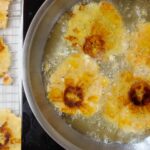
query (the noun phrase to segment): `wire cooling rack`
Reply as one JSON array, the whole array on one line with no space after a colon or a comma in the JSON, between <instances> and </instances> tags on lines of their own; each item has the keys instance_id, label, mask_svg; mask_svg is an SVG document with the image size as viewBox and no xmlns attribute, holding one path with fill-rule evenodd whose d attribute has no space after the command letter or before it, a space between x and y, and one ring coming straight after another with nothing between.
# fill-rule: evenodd
<instances>
[{"instance_id":1,"label":"wire cooling rack","mask_svg":"<svg viewBox=\"0 0 150 150\"><path fill-rule=\"evenodd\" d=\"M22 43L22 5L23 1L21 0L12 0L11 4L10 5L8 17L8 27L5 29L0 30L0 36L2 36L3 37L5 42L8 46L10 50L12 58L12 63L10 68L9 71L10 76L13 78L13 84L8 86L4 85L3 84L1 80L0 81L0 109L3 108L8 108L18 115L21 115L22 108L21 107L22 96L22 92L21 75L22 77L21 71Z\"/></svg>"}]
</instances>

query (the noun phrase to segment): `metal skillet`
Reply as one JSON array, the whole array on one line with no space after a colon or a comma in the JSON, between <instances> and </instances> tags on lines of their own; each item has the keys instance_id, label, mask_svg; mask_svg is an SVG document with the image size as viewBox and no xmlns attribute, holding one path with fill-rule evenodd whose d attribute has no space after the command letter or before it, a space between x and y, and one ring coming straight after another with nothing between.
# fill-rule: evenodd
<instances>
[{"instance_id":1,"label":"metal skillet","mask_svg":"<svg viewBox=\"0 0 150 150\"><path fill-rule=\"evenodd\" d=\"M150 138L147 138L143 141L139 143L129 144L124 144L114 143L106 144L102 142L97 142L76 131L68 126L65 121L60 118L54 110L48 103L46 99L42 77L42 60L45 46L50 33L53 27L59 18L65 11L69 9L75 4L81 0L47 0L41 7L33 20L29 29L25 40L23 58L23 83L26 95L31 108L34 114L41 125L50 136L57 142L66 149L73 150L78 150L82 149L91 150L91 149L96 150L140 150L150 150ZM136 0L125 0L127 1L119 0L112 0L116 5L123 6L119 8L125 10L128 4L130 8L126 11L132 11L135 5L137 4L142 7L150 7L149 1L147 0L142 1ZM136 18L132 17L127 23L132 23ZM126 20L126 17L123 18Z\"/></svg>"}]
</instances>

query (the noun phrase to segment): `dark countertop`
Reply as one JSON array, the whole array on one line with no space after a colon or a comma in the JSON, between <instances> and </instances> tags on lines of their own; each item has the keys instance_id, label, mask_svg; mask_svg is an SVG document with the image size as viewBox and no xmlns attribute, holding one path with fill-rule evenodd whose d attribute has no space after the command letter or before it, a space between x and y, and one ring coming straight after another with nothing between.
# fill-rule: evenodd
<instances>
[{"instance_id":1,"label":"dark countertop","mask_svg":"<svg viewBox=\"0 0 150 150\"><path fill-rule=\"evenodd\" d=\"M65 150L61 147L54 141L49 137L41 127L35 118L30 108L25 96L24 91L23 94L23 125L22 146L22 150L60 150ZM44 1L45 0L24 0L24 37L25 37L27 30L34 16L38 9Z\"/></svg>"}]
</instances>

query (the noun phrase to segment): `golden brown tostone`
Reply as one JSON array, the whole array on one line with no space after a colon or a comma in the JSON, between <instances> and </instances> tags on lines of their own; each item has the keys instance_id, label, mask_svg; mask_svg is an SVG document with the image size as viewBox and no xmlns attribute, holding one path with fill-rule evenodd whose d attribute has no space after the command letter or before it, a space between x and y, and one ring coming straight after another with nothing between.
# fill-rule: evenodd
<instances>
[{"instance_id":1,"label":"golden brown tostone","mask_svg":"<svg viewBox=\"0 0 150 150\"><path fill-rule=\"evenodd\" d=\"M5 122L4 122L2 126L0 128L0 150L10 150L9 145L12 144L20 144L21 142L21 140L19 139L14 138L13 134L11 130L8 126L7 124L9 123Z\"/></svg>"},{"instance_id":2,"label":"golden brown tostone","mask_svg":"<svg viewBox=\"0 0 150 150\"><path fill-rule=\"evenodd\" d=\"M12 0L0 0L0 29L3 29L7 27L8 17L8 11L10 3Z\"/></svg>"},{"instance_id":3,"label":"golden brown tostone","mask_svg":"<svg viewBox=\"0 0 150 150\"><path fill-rule=\"evenodd\" d=\"M103 1L99 3L90 3L85 5L81 4L75 6L72 11L73 15L69 18L68 24L67 31L64 37L68 41L68 45L69 44L77 50L81 51L97 59L108 58L109 54L114 54L120 53L123 49L124 51L123 43L124 43L123 39L125 38L125 30L123 22L119 12L117 10L112 4L106 1Z\"/></svg>"},{"instance_id":4,"label":"golden brown tostone","mask_svg":"<svg viewBox=\"0 0 150 150\"><path fill-rule=\"evenodd\" d=\"M104 112L103 114L105 118L118 127L126 132L130 132L141 133L146 131L150 129L150 81L149 77L146 76L140 77L136 75L131 72L126 71L124 72L123 72L117 76L115 83L111 88L110 92L113 93L110 95L106 95L105 100L107 101L104 105Z\"/></svg>"},{"instance_id":5,"label":"golden brown tostone","mask_svg":"<svg viewBox=\"0 0 150 150\"><path fill-rule=\"evenodd\" d=\"M127 58L127 60L130 64L135 70L138 70L139 66L142 66L144 68L149 68L150 66L150 41L149 43L150 39L150 22L146 22L148 23L144 23L137 25L137 27L136 32L132 33L131 36L131 45L126 56Z\"/></svg>"},{"instance_id":6,"label":"golden brown tostone","mask_svg":"<svg viewBox=\"0 0 150 150\"><path fill-rule=\"evenodd\" d=\"M70 56L64 60L64 61L56 70L51 76L50 80L50 84L48 84L47 90L48 94L48 98L54 105L59 111L65 113L69 115L82 115L88 117L94 115L99 109L99 101L101 98L102 91L102 87L105 86L105 82L107 82L107 78L106 80L99 72L99 67L93 59L88 56L84 54L74 54Z\"/></svg>"},{"instance_id":7,"label":"golden brown tostone","mask_svg":"<svg viewBox=\"0 0 150 150\"><path fill-rule=\"evenodd\" d=\"M11 132L7 127L7 123L5 122L0 128L0 140L1 138L0 143L0 149L2 149L6 148L6 147L10 140L11 136Z\"/></svg>"}]
</instances>

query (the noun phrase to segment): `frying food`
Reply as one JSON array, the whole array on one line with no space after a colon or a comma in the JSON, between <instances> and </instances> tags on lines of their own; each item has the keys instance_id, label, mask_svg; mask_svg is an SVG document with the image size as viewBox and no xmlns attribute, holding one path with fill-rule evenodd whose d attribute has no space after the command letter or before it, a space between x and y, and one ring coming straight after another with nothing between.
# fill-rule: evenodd
<instances>
[{"instance_id":1,"label":"frying food","mask_svg":"<svg viewBox=\"0 0 150 150\"><path fill-rule=\"evenodd\" d=\"M105 56L109 56L111 54L117 53L121 52L124 48L123 47L123 42L125 30L122 19L119 13L116 8L111 3L104 1L98 4L96 3L90 3L85 5L81 4L77 5L74 7L69 20L68 25L67 33L65 34L65 38L70 44L70 45L94 58L98 58L98 59L105 55Z\"/></svg>"},{"instance_id":2,"label":"frying food","mask_svg":"<svg viewBox=\"0 0 150 150\"><path fill-rule=\"evenodd\" d=\"M106 102L104 106L104 112L103 114L105 119L109 121L115 125L119 128L124 130L126 132L133 132L138 133L143 132L150 128L150 80L147 76L143 77L136 76L131 73L132 72L125 71L120 74L117 78L114 84L111 89L111 95L107 95L106 98Z\"/></svg>"},{"instance_id":3,"label":"frying food","mask_svg":"<svg viewBox=\"0 0 150 150\"><path fill-rule=\"evenodd\" d=\"M0 37L0 76L2 77L7 73L11 63L11 57L8 47L4 42L2 37Z\"/></svg>"},{"instance_id":4,"label":"frying food","mask_svg":"<svg viewBox=\"0 0 150 150\"><path fill-rule=\"evenodd\" d=\"M81 54L74 54L70 56L56 69L56 70L52 75L50 79L50 83L48 86L48 98L60 111L70 115L74 115L79 114L85 116L90 116L97 112L99 108L99 100L101 99L102 87L106 85L107 83L107 79L100 75L98 65L89 56Z\"/></svg>"},{"instance_id":5,"label":"frying food","mask_svg":"<svg viewBox=\"0 0 150 150\"><path fill-rule=\"evenodd\" d=\"M0 0L0 28L4 28L3 29L7 27L8 15L8 11L11 0Z\"/></svg>"},{"instance_id":6,"label":"frying food","mask_svg":"<svg viewBox=\"0 0 150 150\"><path fill-rule=\"evenodd\" d=\"M56 26L54 27L46 46L43 62L43 74L45 83L47 90L47 95L48 99L51 103L63 117L69 125L80 132L90 136L97 141L112 142L129 143L133 141L141 140L149 135L150 127L150 44L150 22L146 22L148 18L148 7L144 9L140 3L131 2L117 1L113 1L109 2L106 0L100 2L99 1L83 1L74 6L71 12L64 14L57 22Z\"/></svg>"},{"instance_id":7,"label":"frying food","mask_svg":"<svg viewBox=\"0 0 150 150\"><path fill-rule=\"evenodd\" d=\"M136 68L140 66L138 65L145 67L149 67L150 69L150 23L143 23L145 24L140 24L138 27L138 31L133 34L132 37L131 49L128 52L127 56L128 60L134 68Z\"/></svg>"},{"instance_id":8,"label":"frying food","mask_svg":"<svg viewBox=\"0 0 150 150\"><path fill-rule=\"evenodd\" d=\"M5 110L0 110L0 149L3 150L21 150L21 120L18 116L17 118L14 114L12 114L10 110L4 109Z\"/></svg>"}]
</instances>

